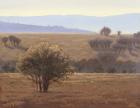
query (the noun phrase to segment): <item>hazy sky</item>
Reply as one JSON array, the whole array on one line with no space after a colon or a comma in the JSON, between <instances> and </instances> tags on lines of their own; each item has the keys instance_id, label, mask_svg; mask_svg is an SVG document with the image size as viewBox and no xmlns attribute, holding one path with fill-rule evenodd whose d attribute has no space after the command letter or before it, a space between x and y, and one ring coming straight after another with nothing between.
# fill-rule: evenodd
<instances>
[{"instance_id":1,"label":"hazy sky","mask_svg":"<svg viewBox=\"0 0 140 108\"><path fill-rule=\"evenodd\" d=\"M15 16L22 15L20 16L29 15L29 16L36 15L76 15L80 15L99 16L104 16L120 14L129 13L140 13L140 0L0 0L0 15L7 16Z\"/></svg>"}]
</instances>

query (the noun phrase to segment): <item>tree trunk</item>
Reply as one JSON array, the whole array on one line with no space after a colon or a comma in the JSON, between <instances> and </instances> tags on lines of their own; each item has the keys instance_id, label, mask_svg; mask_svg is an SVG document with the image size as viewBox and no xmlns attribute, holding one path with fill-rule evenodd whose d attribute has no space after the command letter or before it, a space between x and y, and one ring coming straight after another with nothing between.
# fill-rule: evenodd
<instances>
[{"instance_id":1,"label":"tree trunk","mask_svg":"<svg viewBox=\"0 0 140 108\"><path fill-rule=\"evenodd\" d=\"M43 80L42 82L41 78L39 78L38 81L39 88L39 92L42 92L43 86L42 88L42 84Z\"/></svg>"},{"instance_id":2,"label":"tree trunk","mask_svg":"<svg viewBox=\"0 0 140 108\"><path fill-rule=\"evenodd\" d=\"M47 77L43 76L42 78L43 82L42 81L43 85L43 92L48 92L49 83L49 79L48 81Z\"/></svg>"}]
</instances>

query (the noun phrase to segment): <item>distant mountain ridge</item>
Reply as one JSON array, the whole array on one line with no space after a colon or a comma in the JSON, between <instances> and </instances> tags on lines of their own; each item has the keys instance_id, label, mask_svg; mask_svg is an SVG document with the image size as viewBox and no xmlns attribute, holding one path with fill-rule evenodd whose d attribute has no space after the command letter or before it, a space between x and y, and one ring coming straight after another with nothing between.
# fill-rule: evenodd
<instances>
[{"instance_id":1,"label":"distant mountain ridge","mask_svg":"<svg viewBox=\"0 0 140 108\"><path fill-rule=\"evenodd\" d=\"M62 26L70 28L75 28L87 30L92 31L96 31L96 32L100 30L103 26L109 26L114 31L123 30L121 31L128 32L135 32L140 31L140 13L136 14L127 14L111 16L105 16L101 17L91 16L73 15L57 15L39 16L21 16L23 17L17 16L8 16L10 17L2 16L0 17L0 21L3 21L15 23L21 23L31 25L48 26L48 25L53 26Z\"/></svg>"},{"instance_id":2,"label":"distant mountain ridge","mask_svg":"<svg viewBox=\"0 0 140 108\"><path fill-rule=\"evenodd\" d=\"M9 23L0 21L0 32L51 32L56 33L65 32L80 33L85 33L89 32L89 31L77 29L73 29L67 28L60 26L45 26L31 25L24 24L14 23Z\"/></svg>"}]
</instances>

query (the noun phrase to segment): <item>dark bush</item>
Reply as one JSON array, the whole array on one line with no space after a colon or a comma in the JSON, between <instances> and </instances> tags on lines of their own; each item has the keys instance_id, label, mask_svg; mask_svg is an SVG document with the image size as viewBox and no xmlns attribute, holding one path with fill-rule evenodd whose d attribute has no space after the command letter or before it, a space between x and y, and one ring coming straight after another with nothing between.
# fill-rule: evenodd
<instances>
[{"instance_id":1,"label":"dark bush","mask_svg":"<svg viewBox=\"0 0 140 108\"><path fill-rule=\"evenodd\" d=\"M16 70L16 61L12 60L14 61L10 60L9 61L7 60L8 61L0 60L0 72L15 72Z\"/></svg>"},{"instance_id":2,"label":"dark bush","mask_svg":"<svg viewBox=\"0 0 140 108\"><path fill-rule=\"evenodd\" d=\"M75 63L74 67L76 68L78 72L83 72L92 73L96 72L94 73L132 73L136 72L136 63L131 61L116 61L108 62L109 58L108 60L107 59L103 61L108 61L106 62L107 63L101 61L100 62L101 58L100 59L99 61L96 57L96 59L81 60L76 62Z\"/></svg>"},{"instance_id":3,"label":"dark bush","mask_svg":"<svg viewBox=\"0 0 140 108\"><path fill-rule=\"evenodd\" d=\"M111 48L111 46L113 42L111 39L96 39L94 40L90 40L89 43L90 47L94 49L95 50L105 50Z\"/></svg>"},{"instance_id":4,"label":"dark bush","mask_svg":"<svg viewBox=\"0 0 140 108\"><path fill-rule=\"evenodd\" d=\"M105 27L101 29L100 34L105 36L109 36L111 32L111 29L109 27Z\"/></svg>"}]
</instances>

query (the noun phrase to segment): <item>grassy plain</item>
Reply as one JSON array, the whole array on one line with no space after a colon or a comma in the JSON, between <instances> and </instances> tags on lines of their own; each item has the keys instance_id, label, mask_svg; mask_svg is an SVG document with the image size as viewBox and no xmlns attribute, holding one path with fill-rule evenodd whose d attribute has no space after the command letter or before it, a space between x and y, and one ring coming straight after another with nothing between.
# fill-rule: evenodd
<instances>
[{"instance_id":1,"label":"grassy plain","mask_svg":"<svg viewBox=\"0 0 140 108\"><path fill-rule=\"evenodd\" d=\"M3 33L5 34L0 34L0 38L5 36L14 35L20 38L22 41L21 45L25 47L30 47L32 45L39 44L37 43L46 41L50 43L57 44L63 47L66 54L69 55L72 59L79 60L84 58L88 58L93 57L94 54L96 54L96 52L93 52L88 43L89 40L94 39L98 37L99 37L99 35L93 34L68 34L62 33L58 34L52 33L23 33L7 34ZM18 56L24 52L18 49L13 49L5 48L1 43L0 48L0 57L5 59L12 60L18 59Z\"/></svg>"},{"instance_id":2,"label":"grassy plain","mask_svg":"<svg viewBox=\"0 0 140 108\"><path fill-rule=\"evenodd\" d=\"M12 74L8 73L10 74L0 74L0 84L2 88L0 96L0 108L140 108L140 75L138 74L83 74L85 73L79 74L75 74L71 76L66 80L57 85L57 83L50 86L49 92L45 94L36 92L32 83L32 82L22 75L16 73Z\"/></svg>"},{"instance_id":3,"label":"grassy plain","mask_svg":"<svg viewBox=\"0 0 140 108\"><path fill-rule=\"evenodd\" d=\"M36 92L33 84L31 81L21 74L17 73L2 73L0 76L0 108L140 108L140 74L84 74L86 73L72 75L69 79L64 81L60 84L54 84L50 87L49 92L45 94ZM98 38L101 36L94 34L62 34L40 33L36 34L32 33L17 33L13 35L14 35L22 39L21 45L25 47L30 47L28 46L34 45L40 42L46 41L52 43L58 44L64 48L65 53L75 60L86 59L96 56L96 51L93 51L88 44L89 40ZM0 48L0 58L4 60L17 60L20 55L25 52L19 49L14 49L6 48L1 43ZM5 34L0 33L0 38L2 37L11 35L11 34ZM100 37L103 38L107 38L116 39L115 37ZM130 58L129 55L125 55L124 58ZM138 59L138 57L132 59Z\"/></svg>"}]
</instances>

